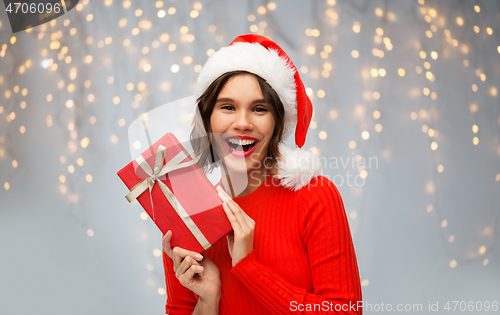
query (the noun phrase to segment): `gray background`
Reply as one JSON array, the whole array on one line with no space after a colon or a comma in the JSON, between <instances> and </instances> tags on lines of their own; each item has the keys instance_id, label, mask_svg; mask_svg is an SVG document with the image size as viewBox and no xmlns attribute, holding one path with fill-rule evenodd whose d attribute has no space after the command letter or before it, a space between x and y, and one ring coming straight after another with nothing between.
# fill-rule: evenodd
<instances>
[{"instance_id":1,"label":"gray background","mask_svg":"<svg viewBox=\"0 0 500 315\"><path fill-rule=\"evenodd\" d=\"M36 26L31 32L16 33L14 45L5 10L1 12L0 45L7 45L0 59L0 223L0 314L163 314L166 298L161 257L154 255L161 247L161 234L152 221L140 219L143 211L138 203L128 204L124 197L128 191L115 173L132 159L126 127L142 113L192 94L197 75L194 65L204 65L208 50L227 46L237 35L249 33L251 25L259 26L257 32L273 39L285 50L299 69L305 65L308 73L300 73L306 87L312 89L316 128L310 129L305 147L329 161L339 160L339 168L328 162L323 173L335 182L342 195L353 236L363 287L363 300L373 305L422 304L425 311L404 313L427 313L428 302L439 303L439 313L464 313L443 311L446 301L500 301L499 189L500 185L500 123L498 95L491 95L491 88L500 88L499 1L413 1L313 1L276 1L276 8L259 15L258 6L268 7L268 1L202 1L198 18L189 17L196 4L191 1L164 1L163 8L155 8L155 1L134 1L125 9L121 0L107 1L86 1L57 20L55 25ZM367 159L375 157L379 164L366 165L367 177L356 185L352 181L362 170L348 160L358 155ZM393 46L392 50L375 41L376 29L381 27ZM187 126L168 114L164 123L174 130ZM131 32L144 19L153 24L135 36ZM69 64L57 58L63 46L68 47ZM159 19L157 12L175 6L176 13ZM428 23L422 10L436 9L436 16ZM55 72L42 65L49 58L59 65ZM371 77L370 69L386 69L386 76ZM426 79L424 61L429 62L434 81ZM195 39L189 43L180 30L184 25ZM424 125L439 132L434 138L421 131ZM422 93L425 86L438 95L435 101ZM163 33L169 33L169 40L153 47ZM327 77L322 76L325 61L333 66ZM307 36L306 29L319 29L320 36ZM326 44L333 48L323 59L320 54ZM373 55L374 47L385 52L383 59ZM22 73L18 70L29 58L31 66ZM359 34L352 30L356 20L362 26ZM430 39L426 34L432 24L437 26ZM59 49L50 49L51 41L60 42ZM84 148L79 143L87 136L90 144ZM184 55L193 57L190 65L183 62ZM127 18L127 26L118 27L121 18ZM170 71L173 64L180 65L177 74ZM476 113L469 110L472 103L479 104ZM71 121L75 126L73 136L67 128ZM143 62L151 65L150 72L143 71ZM73 108L65 107L66 100L74 100ZM326 15L325 10L333 10L336 19ZM317 97L319 89L327 92L324 98ZM145 82L145 89L138 91L138 82ZM71 82L76 86L72 93L66 88ZM94 178L90 184L84 179L88 173ZM360 51L358 59L351 56L352 50ZM87 55L93 56L91 64L83 61ZM369 131L370 137L364 141L362 131ZM71 68L78 70L75 78L70 77ZM308 46L315 46L314 54L307 53ZM171 43L177 44L174 52L167 49ZM406 70L403 78L398 75L398 68ZM375 124L382 124L382 132L375 131ZM379 120L373 117L375 109L381 113ZM69 149L68 142L76 143L76 150ZM381 93L378 101L372 97L375 91ZM327 133L326 139L319 139L321 130ZM432 50L438 53L437 60L430 57ZM472 130L474 123L480 128L476 135ZM133 13L139 8L144 12L138 17ZM356 141L355 149L349 148L349 141ZM247 20L250 13L256 16L254 22ZM112 103L115 96L121 97L119 104ZM74 165L75 171L69 174L68 165ZM128 48L123 45L124 39L131 40ZM463 25L458 25L456 18L463 17ZM478 145L473 144L474 135L480 139ZM436 150L431 149L431 142L439 144ZM85 160L82 166L77 165L77 158ZM134 83L132 91L126 89L128 83ZM376 15L376 8L382 9L382 16ZM98 44L110 37L110 44ZM118 124L119 119L125 119L124 127ZM64 184L58 179L63 174L66 179ZM16 119L7 121L13 111ZM53 126L46 124L50 114ZM425 50L426 60L418 55ZM449 41L444 30L451 31ZM95 125L88 120L96 116Z\"/></svg>"}]
</instances>

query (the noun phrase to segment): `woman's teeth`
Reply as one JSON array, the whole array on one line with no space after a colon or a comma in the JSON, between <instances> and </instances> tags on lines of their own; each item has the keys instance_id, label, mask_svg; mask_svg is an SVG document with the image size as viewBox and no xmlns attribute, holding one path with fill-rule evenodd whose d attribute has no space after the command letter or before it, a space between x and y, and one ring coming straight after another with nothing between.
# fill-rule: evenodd
<instances>
[{"instance_id":1,"label":"woman's teeth","mask_svg":"<svg viewBox=\"0 0 500 315\"><path fill-rule=\"evenodd\" d=\"M256 140L247 139L243 140L234 138L229 138L228 141L232 150L239 153L242 153L249 150L255 145L256 141ZM240 150L242 149L243 151Z\"/></svg>"},{"instance_id":2,"label":"woman's teeth","mask_svg":"<svg viewBox=\"0 0 500 315\"><path fill-rule=\"evenodd\" d=\"M254 140L243 140L239 139L229 138L229 142L232 143L233 143L237 145L245 145L252 144L256 141Z\"/></svg>"}]
</instances>

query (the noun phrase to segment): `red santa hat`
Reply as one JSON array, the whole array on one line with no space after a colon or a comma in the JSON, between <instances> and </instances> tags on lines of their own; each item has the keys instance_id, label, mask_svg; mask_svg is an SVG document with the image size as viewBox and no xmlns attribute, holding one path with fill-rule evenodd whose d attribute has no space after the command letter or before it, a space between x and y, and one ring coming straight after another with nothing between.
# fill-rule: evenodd
<instances>
[{"instance_id":1,"label":"red santa hat","mask_svg":"<svg viewBox=\"0 0 500 315\"><path fill-rule=\"evenodd\" d=\"M196 99L202 95L212 82L225 73L237 70L244 70L257 75L266 80L269 85L275 90L283 104L285 111L283 138L287 139L295 128L295 140L296 148L292 149L282 143L278 146L282 158L278 159L276 177L280 179L281 185L292 189L297 190L308 184L313 178L321 173L320 161L312 152L301 149L305 142L306 136L312 116L313 107L295 66L283 50L275 43L266 37L254 34L240 35L230 43L229 47L224 47L211 55L203 67L199 74L194 92Z\"/></svg>"}]
</instances>

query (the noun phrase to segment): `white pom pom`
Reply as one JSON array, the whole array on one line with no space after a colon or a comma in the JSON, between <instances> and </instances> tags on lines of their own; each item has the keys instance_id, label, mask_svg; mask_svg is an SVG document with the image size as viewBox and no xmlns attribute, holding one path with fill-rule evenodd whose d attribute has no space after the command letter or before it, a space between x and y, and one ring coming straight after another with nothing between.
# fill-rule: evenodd
<instances>
[{"instance_id":1,"label":"white pom pom","mask_svg":"<svg viewBox=\"0 0 500 315\"><path fill-rule=\"evenodd\" d=\"M279 150L281 157L278 161L277 166L277 174L274 175L281 180L281 185L294 190L298 190L309 183L315 177L321 175L321 164L318 157L314 153L298 148L292 149L283 143L280 143Z\"/></svg>"}]
</instances>

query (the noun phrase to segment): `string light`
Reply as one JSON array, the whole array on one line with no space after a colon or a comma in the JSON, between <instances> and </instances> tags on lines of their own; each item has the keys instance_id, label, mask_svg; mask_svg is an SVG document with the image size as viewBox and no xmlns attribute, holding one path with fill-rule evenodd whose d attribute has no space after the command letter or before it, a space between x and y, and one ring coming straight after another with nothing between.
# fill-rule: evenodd
<instances>
[{"instance_id":1,"label":"string light","mask_svg":"<svg viewBox=\"0 0 500 315\"><path fill-rule=\"evenodd\" d=\"M338 115L338 111L335 109L333 109L329 111L329 117L330 119L335 121L336 119L337 121Z\"/></svg>"},{"instance_id":2,"label":"string light","mask_svg":"<svg viewBox=\"0 0 500 315\"><path fill-rule=\"evenodd\" d=\"M82 139L80 143L80 145L83 147L81 148L85 148L87 147L89 143L89 139L86 137Z\"/></svg>"},{"instance_id":3,"label":"string light","mask_svg":"<svg viewBox=\"0 0 500 315\"><path fill-rule=\"evenodd\" d=\"M78 158L77 161L77 165L82 166L83 166L84 162L84 161L82 158Z\"/></svg>"},{"instance_id":4,"label":"string light","mask_svg":"<svg viewBox=\"0 0 500 315\"><path fill-rule=\"evenodd\" d=\"M359 22L354 22L352 29L355 33L359 33L361 29L361 26Z\"/></svg>"}]
</instances>

